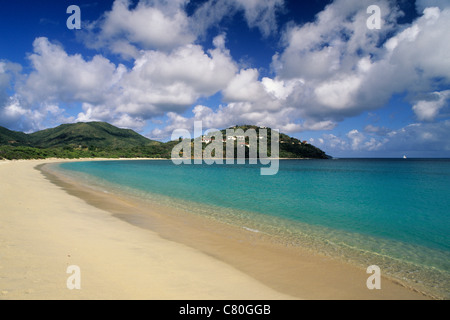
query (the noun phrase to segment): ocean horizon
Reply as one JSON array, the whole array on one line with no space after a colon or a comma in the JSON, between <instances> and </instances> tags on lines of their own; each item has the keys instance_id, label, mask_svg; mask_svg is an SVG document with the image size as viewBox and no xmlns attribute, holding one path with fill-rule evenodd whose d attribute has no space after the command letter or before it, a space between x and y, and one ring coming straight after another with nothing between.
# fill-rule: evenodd
<instances>
[{"instance_id":1,"label":"ocean horizon","mask_svg":"<svg viewBox=\"0 0 450 320\"><path fill-rule=\"evenodd\" d=\"M278 174L271 176L260 176L260 165L175 165L170 161L154 161L146 160L70 162L58 164L56 168L68 176L108 193L116 193L169 206L235 226L254 233L262 233L273 237L276 241L292 247L299 246L308 248L326 255L365 267L376 264L381 268L382 274L393 278L405 285L439 298L450 299L450 214L448 210L450 206L450 159L352 159L315 160L281 160Z\"/></svg>"}]
</instances>

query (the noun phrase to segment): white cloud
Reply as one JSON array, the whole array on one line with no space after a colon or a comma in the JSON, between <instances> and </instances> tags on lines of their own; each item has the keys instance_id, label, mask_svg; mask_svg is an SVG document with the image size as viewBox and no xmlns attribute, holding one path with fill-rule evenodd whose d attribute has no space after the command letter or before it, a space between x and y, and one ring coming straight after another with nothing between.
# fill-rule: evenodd
<instances>
[{"instance_id":1,"label":"white cloud","mask_svg":"<svg viewBox=\"0 0 450 320\"><path fill-rule=\"evenodd\" d=\"M321 148L329 154L333 156L353 156L351 155L374 157L379 156L400 157L406 154L415 157L422 157L426 156L433 157L446 155L450 155L450 141L447 136L450 131L450 120L434 123L417 123L411 124L397 130L392 130L384 128L387 133L382 135L368 136L355 129L350 131L342 138L332 134L323 134L320 138L310 139L310 142ZM368 130L379 132L380 128L372 127Z\"/></svg>"},{"instance_id":2,"label":"white cloud","mask_svg":"<svg viewBox=\"0 0 450 320\"><path fill-rule=\"evenodd\" d=\"M146 123L145 119L137 116L132 116L126 113L116 111L112 111L110 107L103 105L92 105L88 103L83 103L82 108L83 112L79 113L75 121L78 122L104 121L121 128L130 128L134 130L139 131L145 127Z\"/></svg>"},{"instance_id":3,"label":"white cloud","mask_svg":"<svg viewBox=\"0 0 450 320\"><path fill-rule=\"evenodd\" d=\"M363 143L366 138L364 135L357 130L351 130L347 135L347 136L350 140L350 143L351 147L353 150L357 150L361 148L361 144Z\"/></svg>"},{"instance_id":4,"label":"white cloud","mask_svg":"<svg viewBox=\"0 0 450 320\"><path fill-rule=\"evenodd\" d=\"M337 123L333 121L329 120L319 121L314 121L306 120L302 126L300 131L299 129L297 132L302 131L320 131L324 130L329 131L334 129L337 125ZM294 132L296 131L291 131Z\"/></svg>"},{"instance_id":5,"label":"white cloud","mask_svg":"<svg viewBox=\"0 0 450 320\"><path fill-rule=\"evenodd\" d=\"M338 150L348 150L348 141L338 137L336 135L332 134L324 134L323 133L322 138L314 139L310 139L311 143L313 143L322 148L325 148L331 152L334 152L330 154L332 154Z\"/></svg>"},{"instance_id":6,"label":"white cloud","mask_svg":"<svg viewBox=\"0 0 450 320\"><path fill-rule=\"evenodd\" d=\"M444 52L450 52L449 43L441 40L446 38L445 33L449 12L436 9L430 9L407 28L402 29L396 24L396 20L401 14L392 2L380 1L384 21L382 30L374 32L366 27L367 14L366 9L371 1L344 1L338 0L329 5L317 17L316 21L299 26L292 25L287 28L284 37L285 49L273 58L275 77L259 79L259 72L255 69L243 69L232 79L223 91L224 99L230 103L213 114L221 119L234 119L228 122L232 125L238 118L242 124L245 120L261 123L268 119L278 127L294 132L309 130L331 130L342 119L384 106L394 94L404 92L415 93L426 92L434 87L434 80L438 77L444 78L440 83L450 82L450 74L447 69ZM348 144L353 150L368 148L377 149L381 147L372 137L368 138L362 133L353 132L346 138L351 139ZM385 38L390 33L394 34L384 47L382 43ZM282 107L286 112L279 112ZM282 120L281 115L288 117Z\"/></svg>"},{"instance_id":7,"label":"white cloud","mask_svg":"<svg viewBox=\"0 0 450 320\"><path fill-rule=\"evenodd\" d=\"M33 44L34 52L29 57L33 70L28 77L23 85L20 85L17 90L19 94L26 99L29 104L39 103L44 101L51 102L72 102L81 101L91 103L99 103L105 100L108 94L111 90L115 89L122 76L127 71L122 64L117 67L107 59L99 55L95 56L91 61L86 61L80 54L72 55L68 55L61 46L50 43L47 38L37 38Z\"/></svg>"},{"instance_id":8,"label":"white cloud","mask_svg":"<svg viewBox=\"0 0 450 320\"><path fill-rule=\"evenodd\" d=\"M14 78L17 77L21 70L22 69L20 65L6 61L0 60L0 108L6 103L9 97L8 93L8 89L11 89Z\"/></svg>"},{"instance_id":9,"label":"white cloud","mask_svg":"<svg viewBox=\"0 0 450 320\"><path fill-rule=\"evenodd\" d=\"M258 81L259 73L256 69L243 69L233 78L223 92L225 101L238 102L254 102L259 100L265 93L263 85Z\"/></svg>"},{"instance_id":10,"label":"white cloud","mask_svg":"<svg viewBox=\"0 0 450 320\"><path fill-rule=\"evenodd\" d=\"M367 1L344 1L338 0L329 5L321 12L317 16L315 21L300 26L296 25L289 26L284 34L283 40L285 45L284 51L274 56L272 66L281 80L293 79L302 80L303 86L297 86L295 91L289 99L291 105L300 110L302 117L319 120L340 120L344 117L358 114L363 110L369 110L380 106L389 98L389 94L373 103L365 92L376 61L383 56L383 49L379 47L379 42L390 32L395 30L395 20L400 14L396 8L387 1L381 1L377 4L381 7L384 22L382 30L374 32L366 27L367 14L366 9L373 2Z\"/></svg>"},{"instance_id":11,"label":"white cloud","mask_svg":"<svg viewBox=\"0 0 450 320\"><path fill-rule=\"evenodd\" d=\"M446 105L447 101L450 97L450 90L440 92L436 92L429 96L430 100L422 100L417 102L413 107L413 109L419 121L433 121L438 115L441 109Z\"/></svg>"},{"instance_id":12,"label":"white cloud","mask_svg":"<svg viewBox=\"0 0 450 320\"><path fill-rule=\"evenodd\" d=\"M19 97L16 95L9 98L8 102L0 111L1 124L8 127L13 127L18 130L22 130L26 132L32 132L46 128L45 123L52 125L58 125L62 123L72 122L75 118L65 116L65 110L53 104L43 103L34 108L28 108L23 106Z\"/></svg>"},{"instance_id":13,"label":"white cloud","mask_svg":"<svg viewBox=\"0 0 450 320\"><path fill-rule=\"evenodd\" d=\"M258 28L265 37L278 29L276 18L285 5L283 0L226 0L205 2L189 17L185 11L187 1L141 0L134 7L129 0L116 0L111 11L87 27L86 41L91 47L105 49L131 59L129 68L98 55L89 60L79 54L70 55L59 45L54 44L45 38L36 38L30 58L32 72L21 81L16 81L16 100L11 100L7 94L12 82L12 66L0 61L0 109L4 122L30 116L30 127L39 127L47 116L64 117L63 105L83 105L76 119L80 121L100 120L135 129L143 128L147 120L164 115L168 117L166 125L155 130L154 134L169 136L171 128L192 125L194 120L203 120L207 127L223 128L237 124L252 124L269 126L290 133L312 130L332 130L345 118L382 107L397 93L406 93L418 120L431 122L441 118L449 96L450 72L448 31L450 27L450 8L437 0L417 0L417 8L423 11L423 15L408 25L398 25L396 19L402 15L394 1L378 0L384 22L381 30L370 30L366 27L367 7L374 2L370 0L335 0L317 15L315 21L299 25L291 23L284 27L281 52L273 56L272 76L262 77L256 68L240 68L226 48L226 34L222 33L213 40L213 49L206 50L196 42L205 31L217 26L227 17L242 14L250 28ZM323 144L355 151L380 150L387 145L386 139L393 141L404 133L367 125L363 133L353 129L343 137L322 136ZM194 108L190 117L184 113L203 98L207 98L221 92L225 105L215 108L199 105ZM440 136L430 126L428 131L414 131L412 127L406 127L404 132L413 132L429 142Z\"/></svg>"},{"instance_id":14,"label":"white cloud","mask_svg":"<svg viewBox=\"0 0 450 320\"><path fill-rule=\"evenodd\" d=\"M227 50L218 48L205 52L199 45L187 45L177 49L170 53L166 53L155 51L145 51L135 62L133 69L126 74L121 82L121 93L117 101L118 111L134 115L139 115L147 119L156 115L161 115L167 112L182 112L202 96L211 96L227 86L238 70Z\"/></svg>"},{"instance_id":15,"label":"white cloud","mask_svg":"<svg viewBox=\"0 0 450 320\"><path fill-rule=\"evenodd\" d=\"M382 30L374 32L366 27L367 14L366 9L374 1L344 0L336 0L317 15L317 19L313 22L307 23L301 26L293 25L287 28L283 38L286 47L282 54L274 57L274 65L282 78L295 78L299 77L311 80L320 80L331 77L337 72L353 71L360 58L379 54L378 41L395 28L395 20L399 15L398 10L387 1L379 1L378 5L381 7L384 22Z\"/></svg>"},{"instance_id":16,"label":"white cloud","mask_svg":"<svg viewBox=\"0 0 450 320\"><path fill-rule=\"evenodd\" d=\"M449 8L450 6L450 2L447 0L416 0L416 6L417 12L421 13L427 8L433 7L437 7L441 9Z\"/></svg>"},{"instance_id":17,"label":"white cloud","mask_svg":"<svg viewBox=\"0 0 450 320\"><path fill-rule=\"evenodd\" d=\"M152 132L152 135L162 139L168 138L175 129L181 129L192 130L194 125L194 121L202 121L204 129L214 128L221 129L238 125L250 124L260 126L264 126L279 130L284 133L294 133L306 131L311 131L330 130L336 127L336 123L332 121L296 121L296 110L291 108L280 108L276 110L258 110L252 102L233 102L214 110L206 106L198 105L193 109L191 117L182 116L173 112L168 114L168 120L164 127L156 129Z\"/></svg>"},{"instance_id":18,"label":"white cloud","mask_svg":"<svg viewBox=\"0 0 450 320\"><path fill-rule=\"evenodd\" d=\"M247 21L249 27L254 28L259 28L259 29L263 35L267 36L277 30L277 23L276 16L278 11L284 7L284 0L233 0L239 8L243 9L245 17Z\"/></svg>"},{"instance_id":19,"label":"white cloud","mask_svg":"<svg viewBox=\"0 0 450 320\"><path fill-rule=\"evenodd\" d=\"M69 56L61 46L49 42L47 38L37 38L34 43L34 51L29 57L33 70L25 80L17 85L17 93L28 107L38 106L43 103L52 104L70 104L79 103L83 104L83 111L78 116L78 121L99 120L129 125L135 121L134 129L141 128L145 120L170 112L183 112L201 97L208 97L225 88L239 69L224 46L224 36L220 36L213 41L221 47L205 52L201 46L189 44L167 53L153 50L141 51L131 70L122 65L116 65L102 56L98 55L88 62L79 54Z\"/></svg>"},{"instance_id":20,"label":"white cloud","mask_svg":"<svg viewBox=\"0 0 450 320\"><path fill-rule=\"evenodd\" d=\"M89 47L97 49L105 47L127 59L137 59L140 50L155 50L169 52L179 47L194 43L200 36L205 34L211 27L216 26L226 17L234 16L237 12L242 12L249 27L259 29L264 36L268 36L278 29L276 15L284 6L284 0L232 0L208 1L202 4L195 12L192 17L188 17L185 10L188 0L165 1L159 0L140 0L134 8L130 0L115 0L111 11L106 12L102 18L89 24L85 29L83 37L84 41Z\"/></svg>"},{"instance_id":21,"label":"white cloud","mask_svg":"<svg viewBox=\"0 0 450 320\"><path fill-rule=\"evenodd\" d=\"M65 116L65 110L50 102L41 101L32 107L25 101L21 95L17 93L10 96L10 92L16 84L16 82L20 82L23 75L20 74L22 67L18 64L5 61L0 61L0 125L18 130L22 130L27 132L42 129L46 126L42 123L46 122L50 124L58 124L73 121L73 118Z\"/></svg>"},{"instance_id":22,"label":"white cloud","mask_svg":"<svg viewBox=\"0 0 450 320\"><path fill-rule=\"evenodd\" d=\"M447 56L450 51L450 43L447 32L450 28L450 9L427 8L424 14L407 27L397 25L396 20L401 14L393 2L379 1L384 22L381 31L369 30L365 24L368 16L365 10L372 1L346 1L336 0L319 13L315 22L289 26L284 34L285 49L281 53L274 55L272 65L280 80L296 79L302 81L303 85L297 86L287 100L290 106L297 108L301 117L318 121L329 120L339 121L349 116L355 116L365 111L374 110L385 105L394 94L407 92L412 102L415 96L436 91L443 85L450 85L450 61ZM395 34L381 45L388 34ZM419 113L424 109L419 105L416 109ZM428 117L422 112L423 119ZM432 113L428 118L434 118Z\"/></svg>"},{"instance_id":23,"label":"white cloud","mask_svg":"<svg viewBox=\"0 0 450 320\"><path fill-rule=\"evenodd\" d=\"M303 81L299 79L282 80L277 78L272 79L272 78L265 77L261 80L259 80L259 72L255 69L241 69L239 73L231 80L226 88L222 91L225 102L250 102L252 106L252 111L257 112L276 112L282 108L290 108L287 100L297 87L303 85Z\"/></svg>"},{"instance_id":24,"label":"white cloud","mask_svg":"<svg viewBox=\"0 0 450 320\"><path fill-rule=\"evenodd\" d=\"M364 128L364 132L371 134L374 134L380 136L385 136L391 132L392 130L389 129L384 127L379 127L369 124Z\"/></svg>"},{"instance_id":25,"label":"white cloud","mask_svg":"<svg viewBox=\"0 0 450 320\"><path fill-rule=\"evenodd\" d=\"M196 11L192 20L193 26L199 35L204 33L210 28L219 25L225 17L229 17L234 16L237 12L242 12L249 28L258 28L263 35L267 36L274 33L278 29L277 20L277 14L284 9L284 0L214 0L203 3Z\"/></svg>"},{"instance_id":26,"label":"white cloud","mask_svg":"<svg viewBox=\"0 0 450 320\"><path fill-rule=\"evenodd\" d=\"M386 150L393 150L418 151L432 151L436 152L445 151L450 151L450 141L448 138L448 134L450 131L450 120L436 123L418 123L409 125L404 128L393 132L389 136L389 141L386 145Z\"/></svg>"},{"instance_id":27,"label":"white cloud","mask_svg":"<svg viewBox=\"0 0 450 320\"><path fill-rule=\"evenodd\" d=\"M348 155L353 153L368 152L375 152L381 150L381 149L387 141L386 139L381 139L372 137L368 137L364 134L355 129L350 131L343 137L338 137L332 134L323 134L321 138L315 139L311 139L310 141L315 144L319 147L325 149L326 152L331 155L344 153Z\"/></svg>"},{"instance_id":28,"label":"white cloud","mask_svg":"<svg viewBox=\"0 0 450 320\"><path fill-rule=\"evenodd\" d=\"M296 79L288 81L281 80L277 78L273 79L266 77L264 77L261 82L264 87L265 91L270 94L275 98L281 100L285 100L292 94L295 89L296 85L302 85L305 83L300 79Z\"/></svg>"},{"instance_id":29,"label":"white cloud","mask_svg":"<svg viewBox=\"0 0 450 320\"><path fill-rule=\"evenodd\" d=\"M355 75L356 76L349 75L351 76L346 76L341 79L322 83L314 90L318 102L322 105L328 108L335 109L343 109L348 108L353 105L353 101L355 101L357 92L360 88L361 84L361 78Z\"/></svg>"},{"instance_id":30,"label":"white cloud","mask_svg":"<svg viewBox=\"0 0 450 320\"><path fill-rule=\"evenodd\" d=\"M113 5L112 10L106 13L103 18L95 22L88 27L89 32L86 36L85 41L90 47L99 48L103 46L109 47L115 53L120 54L127 58L136 58L139 49L150 50L155 49L169 51L173 49L193 42L196 38L190 27L190 22L183 8L187 1L139 1L135 8L131 8L131 0L116 0Z\"/></svg>"}]
</instances>

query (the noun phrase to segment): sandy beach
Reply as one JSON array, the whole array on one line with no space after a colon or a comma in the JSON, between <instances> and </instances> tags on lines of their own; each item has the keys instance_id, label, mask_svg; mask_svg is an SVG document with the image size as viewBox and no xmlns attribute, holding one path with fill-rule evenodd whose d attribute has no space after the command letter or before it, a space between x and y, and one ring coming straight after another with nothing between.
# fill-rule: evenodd
<instances>
[{"instance_id":1,"label":"sandy beach","mask_svg":"<svg viewBox=\"0 0 450 320\"><path fill-rule=\"evenodd\" d=\"M365 270L310 252L297 250L295 255L287 248L276 247L251 233L226 227L213 231L214 224L202 222L198 217L181 217L176 213L161 214L166 208L156 206L146 211L123 199L109 195L80 190L79 187L52 183L36 166L62 160L44 160L40 161L0 161L0 299L224 299L255 300L302 299L428 299L423 295L383 277L381 290L368 290L366 286L368 275ZM66 283L68 278L67 267L77 265L81 271L81 290L68 290Z\"/></svg>"}]
</instances>

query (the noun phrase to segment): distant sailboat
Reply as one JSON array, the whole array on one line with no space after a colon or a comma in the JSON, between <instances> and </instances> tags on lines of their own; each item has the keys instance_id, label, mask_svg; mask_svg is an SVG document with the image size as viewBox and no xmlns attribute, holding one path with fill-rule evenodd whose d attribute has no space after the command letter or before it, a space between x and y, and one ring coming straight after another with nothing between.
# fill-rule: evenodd
<instances>
[{"instance_id":1,"label":"distant sailboat","mask_svg":"<svg viewBox=\"0 0 450 320\"><path fill-rule=\"evenodd\" d=\"M403 159L407 159L406 155L403 155Z\"/></svg>"}]
</instances>

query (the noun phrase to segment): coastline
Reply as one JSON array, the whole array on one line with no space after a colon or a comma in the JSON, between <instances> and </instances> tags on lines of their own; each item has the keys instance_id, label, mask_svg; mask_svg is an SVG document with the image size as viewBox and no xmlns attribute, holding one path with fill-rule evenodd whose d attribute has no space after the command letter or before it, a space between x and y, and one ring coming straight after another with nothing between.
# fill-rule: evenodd
<instances>
[{"instance_id":1,"label":"coastline","mask_svg":"<svg viewBox=\"0 0 450 320\"><path fill-rule=\"evenodd\" d=\"M35 167L40 164L62 161L61 160L3 162L0 166L0 179L9 182L0 184L0 195L2 202L0 220L0 300L61 299L65 300L80 299L98 300L103 299L149 299L153 300L172 299L192 300L215 299L293 299L261 284L249 276L220 261L187 246L163 239L153 232L139 228L114 217L108 212L87 204L84 200L71 196L43 177ZM81 290L69 290L66 285L69 276L66 272L69 265L78 265L81 270Z\"/></svg>"},{"instance_id":2,"label":"coastline","mask_svg":"<svg viewBox=\"0 0 450 320\"><path fill-rule=\"evenodd\" d=\"M180 262L178 268L159 270L159 272L168 273L181 277L189 274L188 278L195 279L187 270L199 266L198 258L210 260L211 269L207 268L200 274L194 274L202 279L205 272L215 278L227 279L218 283L216 288L209 295L198 298L222 299L225 288L231 289L225 299L413 299L427 299L428 297L404 287L389 279L382 278L382 290L368 290L366 286L368 275L364 269L304 250L296 249L295 253L289 248L271 243L261 235L250 230L239 229L195 216L181 214L169 208L155 205L144 207L119 196L97 192L81 187L75 181L59 180L46 174L52 183L41 176L39 172L33 169L36 165L48 163L63 162L63 159L28 162L24 162L28 171L34 170L32 176L42 184L53 190L54 196L63 198L71 203L67 208L78 208L75 213L63 214L69 221L79 219L81 209L96 212L97 228L109 228L112 222L133 233L133 237L140 235L151 235L160 242L169 245L180 246L188 252L193 251L200 256L180 260L162 250L161 255ZM223 267L248 282L243 290L244 284L235 285L234 290L228 278L223 278ZM191 284L190 290L204 292L206 284L195 280ZM148 299L183 299L176 294L172 296L156 295L142 297ZM108 247L106 238L91 233L81 235L87 239L94 237ZM108 262L89 254L85 261L96 262L97 267ZM133 291L136 283L125 278L121 282L127 282L127 292ZM135 266L126 272L136 274ZM124 249L123 254L129 256L132 252ZM246 298L243 291L253 291ZM150 245L146 240L138 246ZM64 287L64 294L72 293ZM153 277L154 275L148 275L148 282ZM88 219L84 212L81 217ZM19 209L16 214L24 214ZM130 241L123 239L124 245ZM89 159L89 161L97 161L100 159ZM1 169L2 178L5 173Z\"/></svg>"}]
</instances>

